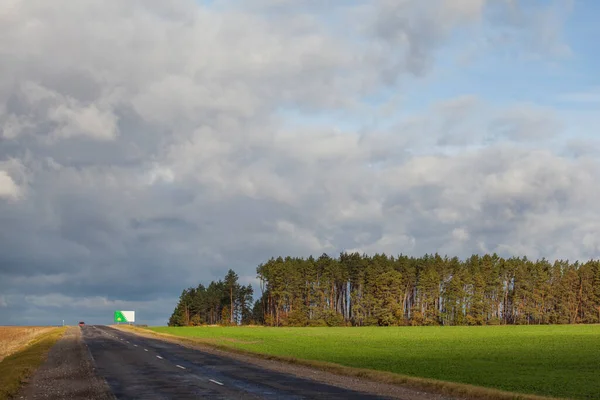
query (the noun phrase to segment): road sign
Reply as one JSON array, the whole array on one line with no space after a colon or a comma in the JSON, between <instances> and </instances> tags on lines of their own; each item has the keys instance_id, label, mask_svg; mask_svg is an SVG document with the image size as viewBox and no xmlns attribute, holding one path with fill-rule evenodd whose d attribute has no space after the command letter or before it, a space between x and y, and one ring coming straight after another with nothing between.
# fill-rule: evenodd
<instances>
[{"instance_id":1,"label":"road sign","mask_svg":"<svg viewBox=\"0 0 600 400\"><path fill-rule=\"evenodd\" d=\"M114 322L121 323L130 323L135 322L135 312L133 311L115 311L114 314Z\"/></svg>"}]
</instances>

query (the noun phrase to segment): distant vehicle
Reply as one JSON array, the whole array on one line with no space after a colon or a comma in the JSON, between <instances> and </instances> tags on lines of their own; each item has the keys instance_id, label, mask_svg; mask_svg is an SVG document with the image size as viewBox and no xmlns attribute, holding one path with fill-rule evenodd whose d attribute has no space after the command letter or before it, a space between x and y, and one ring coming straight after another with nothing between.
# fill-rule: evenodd
<instances>
[{"instance_id":1,"label":"distant vehicle","mask_svg":"<svg viewBox=\"0 0 600 400\"><path fill-rule=\"evenodd\" d=\"M80 321L79 324L80 327L82 327L86 324L85 323L84 321Z\"/></svg>"}]
</instances>

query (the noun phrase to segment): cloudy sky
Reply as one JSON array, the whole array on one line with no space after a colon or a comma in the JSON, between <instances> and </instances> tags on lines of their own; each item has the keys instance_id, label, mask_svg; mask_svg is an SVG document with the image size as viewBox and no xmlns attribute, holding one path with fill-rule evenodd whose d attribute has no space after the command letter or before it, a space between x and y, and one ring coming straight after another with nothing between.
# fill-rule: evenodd
<instances>
[{"instance_id":1,"label":"cloudy sky","mask_svg":"<svg viewBox=\"0 0 600 400\"><path fill-rule=\"evenodd\" d=\"M419 255L436 252L463 257L482 252L570 260L596 258L600 252L600 61L598 49L600 3L594 0L328 0L170 0L2 0L0 12L0 324L45 324L67 322L111 323L113 309L137 310L138 323L165 324L182 289L222 277L228 268L236 269L243 283L255 282L256 266L272 256L336 255L343 250Z\"/></svg>"}]
</instances>

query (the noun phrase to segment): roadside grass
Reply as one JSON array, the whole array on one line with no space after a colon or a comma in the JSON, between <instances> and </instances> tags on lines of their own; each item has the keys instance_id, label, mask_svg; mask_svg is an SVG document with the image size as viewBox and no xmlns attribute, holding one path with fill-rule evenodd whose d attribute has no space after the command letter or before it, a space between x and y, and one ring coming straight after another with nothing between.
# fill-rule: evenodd
<instances>
[{"instance_id":1,"label":"roadside grass","mask_svg":"<svg viewBox=\"0 0 600 400\"><path fill-rule=\"evenodd\" d=\"M34 338L26 345L18 350L7 356L0 362L0 400L8 399L17 393L19 389L42 363L45 359L49 350L63 334L67 328L49 328L45 332L38 335Z\"/></svg>"},{"instance_id":2,"label":"roadside grass","mask_svg":"<svg viewBox=\"0 0 600 400\"><path fill-rule=\"evenodd\" d=\"M0 362L5 357L22 347L38 335L50 331L53 327L33 326L0 326Z\"/></svg>"},{"instance_id":3,"label":"roadside grass","mask_svg":"<svg viewBox=\"0 0 600 400\"><path fill-rule=\"evenodd\" d=\"M265 358L277 359L328 370L346 375L363 377L387 383L395 383L458 396L493 399L532 398L536 395L559 398L597 399L600 392L600 325L555 325L549 326L422 327L306 328L186 327L151 327L151 331L190 339L196 342L231 351L261 355Z\"/></svg>"}]
</instances>

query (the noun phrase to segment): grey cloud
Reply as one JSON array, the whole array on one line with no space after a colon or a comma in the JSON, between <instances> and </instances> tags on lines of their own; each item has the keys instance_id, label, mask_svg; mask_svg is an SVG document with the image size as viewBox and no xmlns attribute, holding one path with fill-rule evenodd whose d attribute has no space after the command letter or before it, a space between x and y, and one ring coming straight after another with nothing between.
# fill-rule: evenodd
<instances>
[{"instance_id":1,"label":"grey cloud","mask_svg":"<svg viewBox=\"0 0 600 400\"><path fill-rule=\"evenodd\" d=\"M443 145L467 145L473 142L481 132L476 116L482 108L480 99L472 95L459 96L460 97L444 101L434 107L441 118L437 130L443 133L436 144Z\"/></svg>"},{"instance_id":2,"label":"grey cloud","mask_svg":"<svg viewBox=\"0 0 600 400\"><path fill-rule=\"evenodd\" d=\"M401 224L407 234L416 238L418 253L430 251L437 246L431 242L431 237L438 237L437 247L448 249L452 241L449 237L453 229L467 227L470 236L478 238L488 251L517 255L519 251L537 255L544 254L548 257L593 257L597 255L593 248L585 249L576 245L570 234L577 232L577 236L584 235L582 225L583 215L592 216L596 209L595 197L598 191L592 183L597 179L593 177L599 166L597 162L567 160L546 151L530 152L515 147L502 150L498 148L475 153L469 156L438 157L417 161L420 165L410 164L400 167L389 175L389 179L397 178L395 185L398 194L390 194L388 206L384 212L388 223L392 226ZM466 249L464 245L458 244L453 247L456 254ZM571 243L573 247L569 250L567 243Z\"/></svg>"},{"instance_id":3,"label":"grey cloud","mask_svg":"<svg viewBox=\"0 0 600 400\"><path fill-rule=\"evenodd\" d=\"M329 10L320 3L308 2L297 16L295 3L254 2L242 8L229 1L205 8L192 1L81 1L75 2L19 2L10 13L0 14L0 46L7 61L0 66L0 302L1 323L48 323L64 319L109 322L113 308L136 308L141 322L164 323L182 288L222 277L228 268L234 268L249 283L253 283L256 265L274 255L305 255L354 249L420 254L438 249L462 256L485 247L506 253L521 252L588 256L598 250L593 224L578 224L596 213L593 185L598 167L593 160L568 161L551 152L529 153L487 142L488 148L467 153L463 148L450 156L431 155L441 148L482 142L495 115L471 96L440 103L388 130L343 132L297 126L278 112L292 107L302 113L357 110L364 94L380 91L386 83L424 73L453 28L484 17L479 1L441 2L448 13L414 2L338 2ZM541 132L548 130L540 113L532 126ZM535 228L547 216L545 229ZM571 228L572 239L560 229Z\"/></svg>"},{"instance_id":4,"label":"grey cloud","mask_svg":"<svg viewBox=\"0 0 600 400\"><path fill-rule=\"evenodd\" d=\"M374 47L383 53L374 54L376 60L384 66L381 75L386 83L392 83L405 71L421 77L428 71L434 59L435 50L444 43L447 36L456 26L480 20L487 3L492 3L485 0L436 0L428 2L408 1L379 0L374 2L369 2L370 6L361 7L361 12L367 15L368 22L363 27L366 32L379 40Z\"/></svg>"},{"instance_id":5,"label":"grey cloud","mask_svg":"<svg viewBox=\"0 0 600 400\"><path fill-rule=\"evenodd\" d=\"M383 135L376 135L371 132L365 135L373 143L381 142L387 153L391 152L394 144L403 149L408 147L418 150L436 148L459 148L467 146L484 146L512 142L541 145L560 137L566 126L553 109L532 104L515 104L505 107L493 106L473 95L463 95L453 98L442 100L430 105L423 112L399 121L391 130Z\"/></svg>"},{"instance_id":6,"label":"grey cloud","mask_svg":"<svg viewBox=\"0 0 600 400\"><path fill-rule=\"evenodd\" d=\"M578 158L588 157L595 158L596 155L600 153L600 140L596 139L581 139L575 138L568 141L564 150L567 156Z\"/></svg>"},{"instance_id":7,"label":"grey cloud","mask_svg":"<svg viewBox=\"0 0 600 400\"><path fill-rule=\"evenodd\" d=\"M556 118L554 110L537 107L527 104L514 106L493 120L490 124L489 129L491 138L507 138L513 141L529 141L533 140L544 141L548 141L560 134L563 128L561 121Z\"/></svg>"},{"instance_id":8,"label":"grey cloud","mask_svg":"<svg viewBox=\"0 0 600 400\"><path fill-rule=\"evenodd\" d=\"M136 313L136 321L143 321L150 324L165 324L167 319L160 317L172 311L171 304L176 301L176 297L170 298L157 298L147 302L126 302L93 296L87 297L74 297L66 296L60 293L50 293L42 295L14 295L10 296L10 308L0 308L0 320L8 324L22 324L35 325L44 320L47 324L61 325L64 318L66 324L75 325L81 320L89 322L107 320L107 310L126 309L134 309ZM111 312L109 317L113 317Z\"/></svg>"},{"instance_id":9,"label":"grey cloud","mask_svg":"<svg viewBox=\"0 0 600 400\"><path fill-rule=\"evenodd\" d=\"M485 13L488 18L498 23L498 30L495 35L490 37L490 41L496 45L516 45L523 50L518 53L529 58L541 58L549 55L553 57L563 57L570 54L571 50L563 38L563 27L573 5L573 0L558 0L534 5L512 0L489 2L490 6L485 9Z\"/></svg>"}]
</instances>

